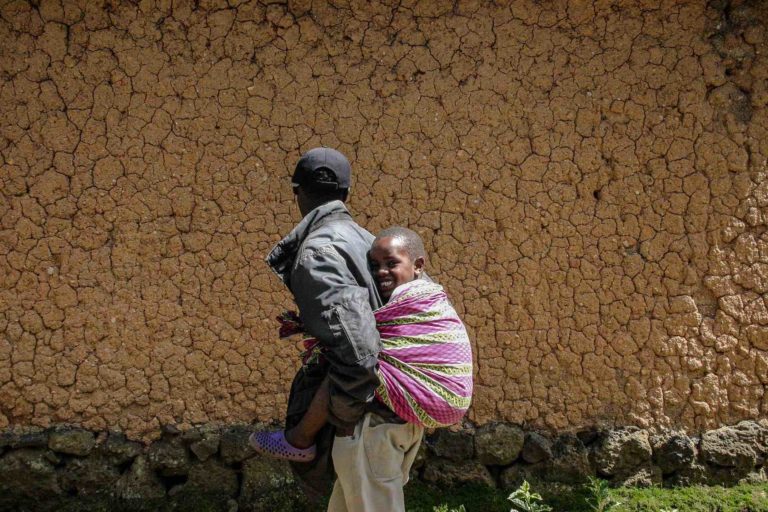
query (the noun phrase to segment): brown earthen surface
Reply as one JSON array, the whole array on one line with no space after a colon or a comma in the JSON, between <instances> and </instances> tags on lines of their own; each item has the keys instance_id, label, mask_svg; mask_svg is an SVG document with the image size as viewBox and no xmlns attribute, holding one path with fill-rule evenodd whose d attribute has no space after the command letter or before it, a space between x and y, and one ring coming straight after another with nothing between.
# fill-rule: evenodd
<instances>
[{"instance_id":1,"label":"brown earthen surface","mask_svg":"<svg viewBox=\"0 0 768 512\"><path fill-rule=\"evenodd\" d=\"M415 227L426 239L432 272L447 288L471 331L477 362L475 403L469 417L480 424L496 418L556 430L596 423L679 426L697 430L768 415L768 174L768 7L765 2L512 2L291 2L107 1L0 2L0 426L75 423L93 430L122 429L135 438L156 438L160 425L280 419L297 359L297 347L278 341L273 318L291 302L262 260L268 250L299 219L287 179L300 152L323 143L349 154L357 174L350 207L371 231L396 223Z\"/></svg>"}]
</instances>

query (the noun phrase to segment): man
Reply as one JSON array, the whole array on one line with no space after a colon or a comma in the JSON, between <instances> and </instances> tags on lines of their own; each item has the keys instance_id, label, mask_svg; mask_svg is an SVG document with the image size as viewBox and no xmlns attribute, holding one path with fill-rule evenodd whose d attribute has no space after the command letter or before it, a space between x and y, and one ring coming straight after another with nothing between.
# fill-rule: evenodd
<instances>
[{"instance_id":1,"label":"man","mask_svg":"<svg viewBox=\"0 0 768 512\"><path fill-rule=\"evenodd\" d=\"M349 194L351 167L345 156L331 148L315 148L304 154L296 166L292 181L298 207L303 218L290 234L278 243L267 258L267 262L293 293L306 332L318 339L324 351L322 360L304 367L295 377L290 394L285 429L289 429L303 417L322 382L328 377L330 395L328 410L330 423L317 438L317 458L311 463L293 463L293 467L305 483L317 490L321 489L330 446L337 477L329 504L328 511L371 512L404 510L403 487L420 442L421 428L405 422L373 398L378 385L377 366L381 344L372 311L381 306L381 301L367 263L367 253L375 237L354 222L344 204Z\"/></svg>"}]
</instances>

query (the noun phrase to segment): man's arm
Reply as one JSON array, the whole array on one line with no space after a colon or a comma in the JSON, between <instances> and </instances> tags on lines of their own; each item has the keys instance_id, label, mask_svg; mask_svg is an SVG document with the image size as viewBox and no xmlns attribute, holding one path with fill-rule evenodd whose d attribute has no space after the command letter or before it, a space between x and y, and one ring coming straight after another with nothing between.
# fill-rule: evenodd
<instances>
[{"instance_id":1,"label":"man's arm","mask_svg":"<svg viewBox=\"0 0 768 512\"><path fill-rule=\"evenodd\" d=\"M355 425L364 413L366 402L372 400L379 383L376 368L381 344L366 288L359 286L343 257L331 246L325 246L315 250L310 249L300 256L298 265L291 276L291 287L307 332L318 339L325 350L324 354L329 363L329 389L330 393L329 422L346 432Z\"/></svg>"}]
</instances>

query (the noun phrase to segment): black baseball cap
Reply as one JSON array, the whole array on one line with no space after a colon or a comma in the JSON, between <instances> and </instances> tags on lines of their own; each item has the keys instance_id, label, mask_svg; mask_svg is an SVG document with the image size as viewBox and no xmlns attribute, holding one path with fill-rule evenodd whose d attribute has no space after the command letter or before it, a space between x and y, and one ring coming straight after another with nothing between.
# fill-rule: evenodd
<instances>
[{"instance_id":1,"label":"black baseball cap","mask_svg":"<svg viewBox=\"0 0 768 512\"><path fill-rule=\"evenodd\" d=\"M305 186L309 188L316 188L329 190L350 189L351 167L347 158L340 152L334 149L326 147L318 147L310 150L303 154L297 164L292 179L292 187ZM335 176L335 180L330 181L325 173L318 173L322 168L329 171Z\"/></svg>"}]
</instances>

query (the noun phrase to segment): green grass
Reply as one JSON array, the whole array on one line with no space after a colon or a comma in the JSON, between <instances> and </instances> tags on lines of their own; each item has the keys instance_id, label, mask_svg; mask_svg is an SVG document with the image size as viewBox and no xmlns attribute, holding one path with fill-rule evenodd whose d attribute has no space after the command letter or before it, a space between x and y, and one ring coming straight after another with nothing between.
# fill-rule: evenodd
<instances>
[{"instance_id":1,"label":"green grass","mask_svg":"<svg viewBox=\"0 0 768 512\"><path fill-rule=\"evenodd\" d=\"M447 504L449 509L464 505L468 512L478 511L489 512L502 511L509 512L510 502L506 499L509 493L504 493L496 489L490 489L486 487L474 486L468 486L448 489L429 486L416 482L408 484L405 488L405 499L407 512L433 512L433 507L443 504Z\"/></svg>"},{"instance_id":2,"label":"green grass","mask_svg":"<svg viewBox=\"0 0 768 512\"><path fill-rule=\"evenodd\" d=\"M768 484L746 484L730 488L714 487L692 487L672 489L653 488L643 489L610 489L610 496L621 502L619 506L609 510L613 512L656 512L675 509L679 512L768 512ZM434 506L445 505L450 509L464 505L467 512L509 512L512 504L506 499L510 492L473 486L452 489L436 488L419 483L411 483L406 488L406 508L408 512L433 512ZM589 494L583 487L553 486L539 488L532 483L533 490L542 494L545 503L551 506L554 512L587 512L591 510L585 502Z\"/></svg>"},{"instance_id":3,"label":"green grass","mask_svg":"<svg viewBox=\"0 0 768 512\"><path fill-rule=\"evenodd\" d=\"M731 488L713 487L691 487L675 489L668 489L652 488L643 490L639 489L624 489L616 492L617 498L626 505L616 508L617 511L646 511L677 508L679 512L763 512L768 511L768 484L747 484Z\"/></svg>"}]
</instances>

